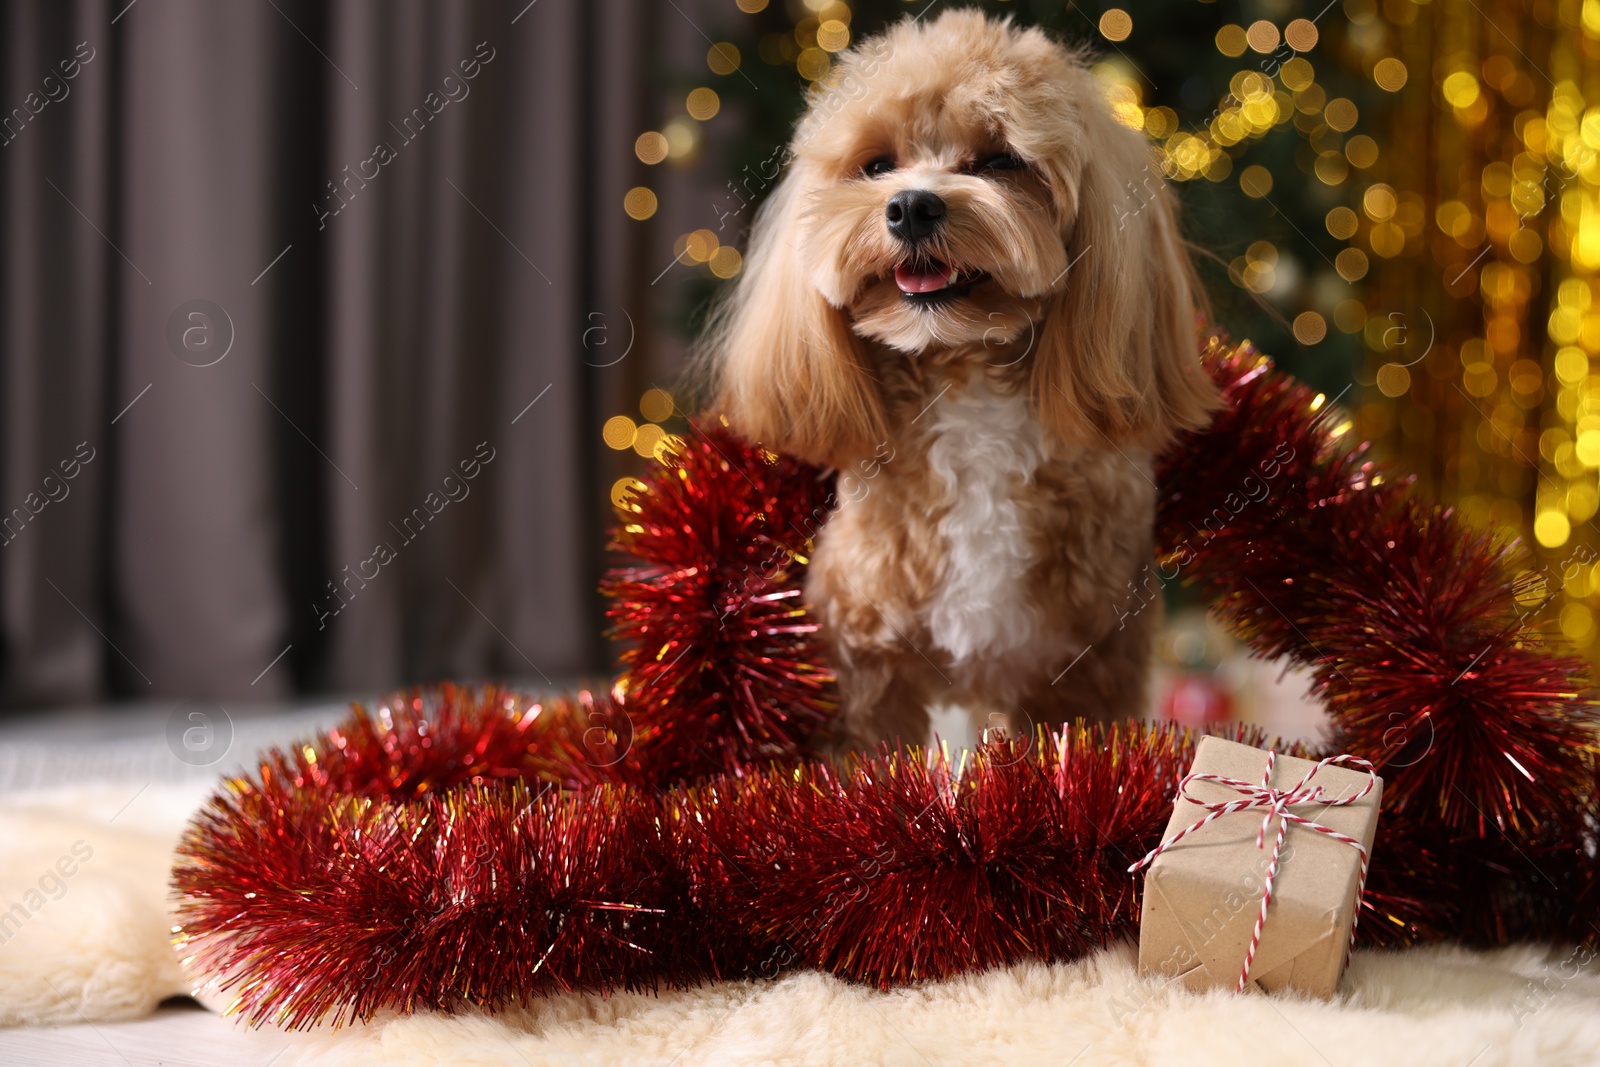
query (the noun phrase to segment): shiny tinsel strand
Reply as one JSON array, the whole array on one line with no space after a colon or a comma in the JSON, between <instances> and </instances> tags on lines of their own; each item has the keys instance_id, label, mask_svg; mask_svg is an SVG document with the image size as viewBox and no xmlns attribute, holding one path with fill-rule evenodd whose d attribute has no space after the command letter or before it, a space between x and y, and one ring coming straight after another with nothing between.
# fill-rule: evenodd
<instances>
[{"instance_id":1,"label":"shiny tinsel strand","mask_svg":"<svg viewBox=\"0 0 1600 1067\"><path fill-rule=\"evenodd\" d=\"M604 584L614 636L623 643L623 674L615 689L634 728L640 765L659 785L682 781L777 759L792 760L817 752L835 705L814 618L807 613L800 596L813 538L832 506L831 480L814 467L766 452L713 425L698 429L675 454L653 466L632 502L620 507L615 545L636 560L613 570Z\"/></svg>"},{"instance_id":2,"label":"shiny tinsel strand","mask_svg":"<svg viewBox=\"0 0 1600 1067\"><path fill-rule=\"evenodd\" d=\"M447 683L399 692L371 707L357 703L344 720L316 741L269 754L263 762L272 764L277 774L296 784L314 783L335 793L399 802L465 784L484 784L511 779L534 779L574 789L629 777L632 771L626 760L633 742L628 720L607 694L587 691L538 697L494 686L476 687Z\"/></svg>"},{"instance_id":3,"label":"shiny tinsel strand","mask_svg":"<svg viewBox=\"0 0 1600 1067\"><path fill-rule=\"evenodd\" d=\"M602 786L577 795L519 782L469 786L395 805L334 794L323 785L296 786L268 773L256 781L237 780L205 809L186 836L174 873L180 947L247 1020L286 1028L369 1019L379 1010L454 1009L468 1004L494 1009L549 994L577 990L649 989L699 976L692 940L667 916L679 893L658 830L654 801L630 787Z\"/></svg>"},{"instance_id":4,"label":"shiny tinsel strand","mask_svg":"<svg viewBox=\"0 0 1600 1067\"><path fill-rule=\"evenodd\" d=\"M1367 458L1365 445L1344 442L1348 427L1317 392L1278 372L1248 345L1228 347L1213 339L1205 358L1229 403L1211 427L1180 442L1162 461L1159 540L1173 565L1197 584L1217 612L1259 656L1284 656L1310 670L1336 724L1336 747L1371 760L1386 778L1385 809L1410 813L1483 838L1536 832L1542 822L1560 817L1584 791L1584 753L1594 745L1594 722L1581 663L1550 648L1537 627L1522 625L1515 599L1516 547L1464 526L1453 512L1410 499L1403 484Z\"/></svg>"},{"instance_id":5,"label":"shiny tinsel strand","mask_svg":"<svg viewBox=\"0 0 1600 1067\"><path fill-rule=\"evenodd\" d=\"M1138 929L1138 880L1126 868L1161 838L1179 779L1192 759L1193 735L1179 727L1128 723L1111 726L1074 726L1028 739L990 742L959 760L918 749L884 749L837 766L812 763L792 770L719 779L683 795L677 803L681 854L694 858L690 889L705 914L739 929L752 971L798 963L884 987L1007 965L1022 959L1070 959ZM1258 742L1257 733L1234 734Z\"/></svg>"},{"instance_id":6,"label":"shiny tinsel strand","mask_svg":"<svg viewBox=\"0 0 1600 1067\"><path fill-rule=\"evenodd\" d=\"M1179 727L1126 724L989 744L960 763L919 749L885 750L846 765L779 765L663 793L604 784L576 793L519 781L467 784L401 801L349 794L338 776L296 774L304 765L280 753L215 797L184 836L173 878L179 899L177 936L193 968L207 976L245 1018L290 1028L370 1018L380 1010L499 1008L563 990L603 992L689 985L708 977L770 977L795 966L821 966L853 979L885 986L1001 965L1024 958L1069 959L1137 928L1137 883L1125 866L1157 840L1170 813L1172 793L1192 754L1192 735ZM414 728L452 752L471 740L477 722L460 716Z\"/></svg>"}]
</instances>

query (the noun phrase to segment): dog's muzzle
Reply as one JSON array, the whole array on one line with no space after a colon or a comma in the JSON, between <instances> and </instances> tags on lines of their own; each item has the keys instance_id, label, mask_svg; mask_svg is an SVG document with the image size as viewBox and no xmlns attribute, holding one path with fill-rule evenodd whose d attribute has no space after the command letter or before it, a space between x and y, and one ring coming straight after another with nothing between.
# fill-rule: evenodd
<instances>
[{"instance_id":1,"label":"dog's muzzle","mask_svg":"<svg viewBox=\"0 0 1600 1067\"><path fill-rule=\"evenodd\" d=\"M946 212L945 202L937 195L925 190L902 190L891 197L884 211L890 233L901 240L914 244L931 236L938 228Z\"/></svg>"}]
</instances>

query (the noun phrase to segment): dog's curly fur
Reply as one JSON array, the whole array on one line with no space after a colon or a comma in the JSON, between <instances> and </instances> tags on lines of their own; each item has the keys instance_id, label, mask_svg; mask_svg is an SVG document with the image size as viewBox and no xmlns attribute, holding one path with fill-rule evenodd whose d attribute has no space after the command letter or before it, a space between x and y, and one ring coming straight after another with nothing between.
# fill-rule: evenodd
<instances>
[{"instance_id":1,"label":"dog's curly fur","mask_svg":"<svg viewBox=\"0 0 1600 1067\"><path fill-rule=\"evenodd\" d=\"M1082 56L1038 32L958 9L926 23L908 19L843 55L795 130L787 172L756 217L743 275L716 312L703 347L717 374L717 402L735 429L767 445L839 469L841 503L820 534L806 589L829 638L845 704L841 742L853 748L893 736L923 740L929 705L950 703L1018 725L1138 714L1143 707L1156 611L1137 611L1134 582L1152 554L1152 455L1180 431L1205 424L1218 400L1196 357L1196 285L1161 172L1142 135L1115 120ZM931 231L908 236L890 199L905 190L936 195Z\"/></svg>"}]
</instances>

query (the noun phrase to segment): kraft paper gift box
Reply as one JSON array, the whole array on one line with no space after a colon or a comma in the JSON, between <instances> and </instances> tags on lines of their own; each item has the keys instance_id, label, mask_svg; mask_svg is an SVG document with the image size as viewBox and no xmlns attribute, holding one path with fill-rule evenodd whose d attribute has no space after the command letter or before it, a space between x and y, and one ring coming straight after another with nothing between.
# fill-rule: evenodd
<instances>
[{"instance_id":1,"label":"kraft paper gift box","mask_svg":"<svg viewBox=\"0 0 1600 1067\"><path fill-rule=\"evenodd\" d=\"M1256 808L1225 814L1162 851L1146 870L1139 945L1139 975L1176 982L1194 991L1236 987L1260 910L1265 876L1279 826L1275 818L1260 849L1256 842L1267 809ZM1266 921L1251 968L1248 987L1270 992L1287 988L1322 997L1333 995L1347 960L1363 860L1355 846L1294 822L1288 823ZM1383 783L1373 775L1373 789L1352 805L1298 804L1288 810L1361 842L1371 856ZM1210 773L1259 785L1268 766L1268 752L1212 736L1200 740L1190 773ZM1236 788L1210 781L1192 781L1186 791L1201 804L1179 797L1162 840L1167 842L1209 814L1203 805L1246 799ZM1357 795L1369 782L1368 771L1327 764L1312 779L1328 799L1344 799ZM1278 790L1290 790L1318 765L1313 761L1277 755L1269 785Z\"/></svg>"}]
</instances>

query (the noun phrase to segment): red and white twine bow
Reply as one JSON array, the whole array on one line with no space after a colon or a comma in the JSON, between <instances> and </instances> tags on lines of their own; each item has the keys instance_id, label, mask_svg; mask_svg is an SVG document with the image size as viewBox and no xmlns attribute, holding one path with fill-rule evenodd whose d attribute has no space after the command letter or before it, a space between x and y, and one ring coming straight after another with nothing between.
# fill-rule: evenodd
<instances>
[{"instance_id":1,"label":"red and white twine bow","mask_svg":"<svg viewBox=\"0 0 1600 1067\"><path fill-rule=\"evenodd\" d=\"M1355 914L1350 937L1353 945L1369 863L1369 851L1360 841L1289 810L1290 806L1317 803L1328 807L1352 805L1370 793L1376 783L1373 765L1366 760L1346 754L1319 761L1298 784L1288 789L1274 789L1270 785L1276 754L1269 750L1265 773L1259 784L1210 773L1190 773L1181 780L1177 797L1205 809L1209 813L1155 848L1128 869L1132 874L1151 864L1163 852L1182 841L1188 835L1229 814L1260 809L1265 811L1255 846L1262 848L1273 821L1277 819L1277 833L1266 873L1260 908L1235 991L1242 992L1246 986L1270 907L1280 855L1289 823L1298 824L1355 847L1361 859ZM1350 797L1338 799L1325 797L1323 787L1311 783L1319 771L1330 764L1349 764L1366 769L1366 787ZM1228 787L1243 795L1242 799L1213 803L1204 802L1188 794L1191 782L1208 781Z\"/></svg>"}]
</instances>

